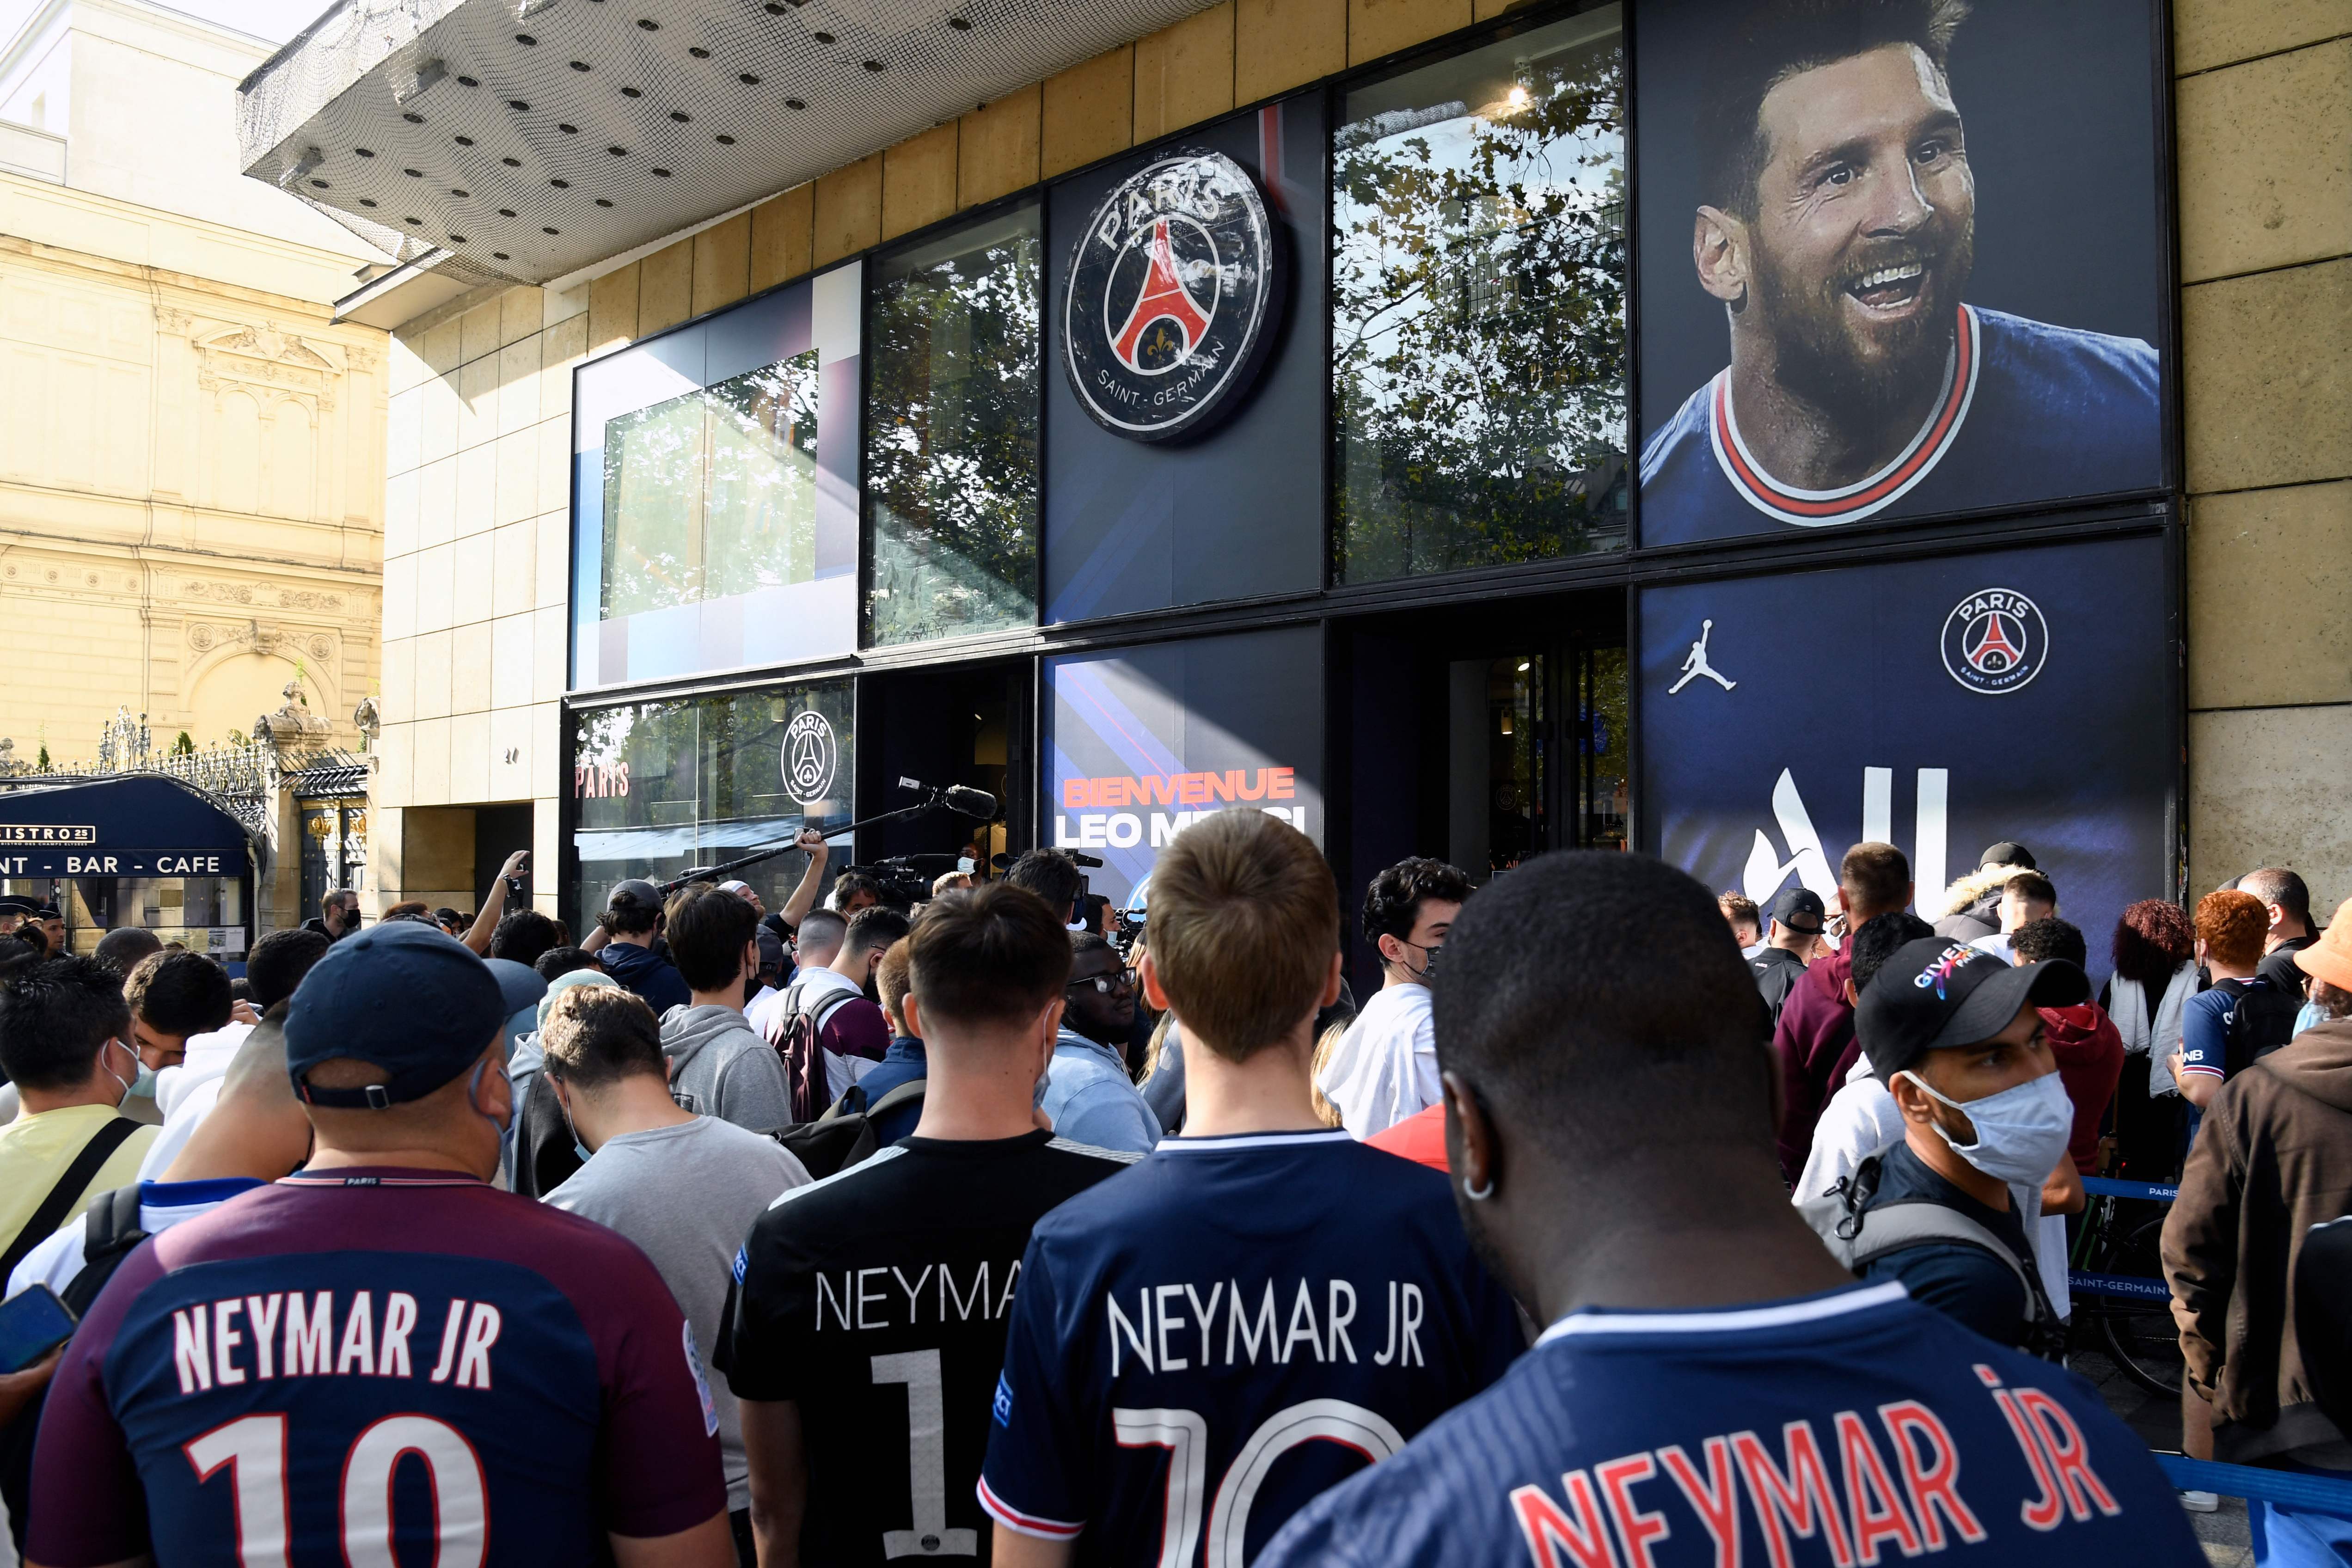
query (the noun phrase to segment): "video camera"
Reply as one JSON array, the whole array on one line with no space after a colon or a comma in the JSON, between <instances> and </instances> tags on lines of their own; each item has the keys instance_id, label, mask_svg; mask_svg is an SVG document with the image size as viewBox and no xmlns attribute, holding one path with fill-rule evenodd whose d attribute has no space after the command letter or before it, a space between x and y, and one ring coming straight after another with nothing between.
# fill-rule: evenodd
<instances>
[{"instance_id":1,"label":"video camera","mask_svg":"<svg viewBox=\"0 0 2352 1568\"><path fill-rule=\"evenodd\" d=\"M905 910L930 900L932 881L942 873L959 868L960 858L954 854L907 854L861 865L850 865L840 868L839 875L863 875L880 886L884 901Z\"/></svg>"}]
</instances>

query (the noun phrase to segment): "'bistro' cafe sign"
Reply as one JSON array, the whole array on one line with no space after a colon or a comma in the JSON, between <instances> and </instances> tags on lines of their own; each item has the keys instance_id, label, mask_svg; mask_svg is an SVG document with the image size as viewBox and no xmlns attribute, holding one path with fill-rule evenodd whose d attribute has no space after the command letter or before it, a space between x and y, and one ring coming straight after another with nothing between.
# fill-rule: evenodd
<instances>
[{"instance_id":1,"label":"'bistro' cafe sign","mask_svg":"<svg viewBox=\"0 0 2352 1568\"><path fill-rule=\"evenodd\" d=\"M230 858L216 850L144 849L109 854L100 844L93 826L0 823L0 877L140 876L221 876L239 874L243 868L230 865Z\"/></svg>"}]
</instances>

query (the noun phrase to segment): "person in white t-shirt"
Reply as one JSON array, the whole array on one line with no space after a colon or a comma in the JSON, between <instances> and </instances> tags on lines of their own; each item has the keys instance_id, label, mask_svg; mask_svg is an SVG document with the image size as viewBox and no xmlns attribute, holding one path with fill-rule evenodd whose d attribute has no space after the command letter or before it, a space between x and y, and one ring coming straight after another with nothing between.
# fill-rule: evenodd
<instances>
[{"instance_id":1,"label":"person in white t-shirt","mask_svg":"<svg viewBox=\"0 0 2352 1568\"><path fill-rule=\"evenodd\" d=\"M1449 863L1414 857L1378 873L1368 889L1363 908L1363 931L1380 953L1383 987L1367 1002L1315 1082L1326 1100L1339 1110L1344 1128L1360 1140L1370 1137L1441 1100L1441 1092L1428 984L1444 939L1473 888L1465 873Z\"/></svg>"}]
</instances>

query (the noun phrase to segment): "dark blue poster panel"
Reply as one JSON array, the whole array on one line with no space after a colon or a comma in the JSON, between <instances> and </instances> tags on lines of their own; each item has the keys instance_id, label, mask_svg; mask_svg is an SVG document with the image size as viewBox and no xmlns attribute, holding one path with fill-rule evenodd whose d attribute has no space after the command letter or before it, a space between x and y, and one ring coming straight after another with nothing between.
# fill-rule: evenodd
<instances>
[{"instance_id":1,"label":"dark blue poster panel","mask_svg":"<svg viewBox=\"0 0 2352 1568\"><path fill-rule=\"evenodd\" d=\"M1202 815L1243 806L1278 814L1320 845L1325 832L1321 779L1324 693L1320 628L1301 626L1047 658L1043 665L1046 701L1042 804L1045 842L1101 858L1106 865L1089 872L1091 890L1122 904L1147 882L1159 848Z\"/></svg>"},{"instance_id":2,"label":"dark blue poster panel","mask_svg":"<svg viewBox=\"0 0 2352 1568\"><path fill-rule=\"evenodd\" d=\"M1862 522L1906 521L2158 489L2166 473L2161 392L2170 238L2160 197L2159 8L2143 0L1983 0L1895 5L1778 0L1643 0L1636 59L1642 449L1637 523L1643 545L1657 546Z\"/></svg>"},{"instance_id":3,"label":"dark blue poster panel","mask_svg":"<svg viewBox=\"0 0 2352 1568\"><path fill-rule=\"evenodd\" d=\"M1245 596L1310 591L1321 586L1326 510L1323 482L1328 372L1322 341L1325 311L1325 120L1321 99L1311 95L1225 120L1054 187L1049 196L1045 374L1045 620L1058 623ZM1197 147L1226 155L1255 177L1267 208L1288 281L1278 314L1263 329L1274 335L1254 382L1212 431L1190 439L1153 443L1114 433L1097 422L1072 394L1063 346L1073 248L1106 196L1143 166L1174 150Z\"/></svg>"},{"instance_id":4,"label":"dark blue poster panel","mask_svg":"<svg viewBox=\"0 0 2352 1568\"><path fill-rule=\"evenodd\" d=\"M1843 851L1864 839L1893 842L1911 858L1922 917L1945 913L1943 889L1976 869L1982 849L2004 839L2026 845L2057 888L2060 914L2084 931L2095 971L2104 971L2113 924L2128 902L2170 894L2166 838L2177 772L2163 541L2156 536L1645 589L1639 604L1642 842L1718 890L1739 889L1763 904L1793 880L1832 898Z\"/></svg>"}]
</instances>

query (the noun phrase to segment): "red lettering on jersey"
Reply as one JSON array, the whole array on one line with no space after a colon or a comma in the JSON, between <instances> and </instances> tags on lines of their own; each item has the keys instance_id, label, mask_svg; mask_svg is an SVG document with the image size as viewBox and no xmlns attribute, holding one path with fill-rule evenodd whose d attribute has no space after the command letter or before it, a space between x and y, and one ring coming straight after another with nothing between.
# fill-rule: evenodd
<instances>
[{"instance_id":1,"label":"red lettering on jersey","mask_svg":"<svg viewBox=\"0 0 2352 1568\"><path fill-rule=\"evenodd\" d=\"M2121 1512L2117 1501L2089 1468L2087 1444L2069 1411L2039 1388L2021 1388L2016 1391L2016 1399L2031 1418L2065 1495L2070 1511L2077 1521L2088 1521L2093 1507L2110 1517Z\"/></svg>"},{"instance_id":2,"label":"red lettering on jersey","mask_svg":"<svg viewBox=\"0 0 2352 1568\"><path fill-rule=\"evenodd\" d=\"M1668 1537L1672 1530L1662 1512L1638 1510L1630 1495L1631 1486L1656 1476L1656 1464L1646 1451L1611 1460L1594 1468L1622 1542L1629 1568L1655 1568L1649 1542Z\"/></svg>"},{"instance_id":3,"label":"red lettering on jersey","mask_svg":"<svg viewBox=\"0 0 2352 1568\"><path fill-rule=\"evenodd\" d=\"M1947 1546L1943 1520L1948 1520L1960 1541L1970 1545L1986 1540L1987 1532L1957 1491L1958 1453L1948 1429L1932 1410L1914 1400L1881 1405L1877 1411L1895 1447L1906 1491L1927 1551L1941 1551Z\"/></svg>"},{"instance_id":4,"label":"red lettering on jersey","mask_svg":"<svg viewBox=\"0 0 2352 1568\"><path fill-rule=\"evenodd\" d=\"M1787 1422L1783 1429L1786 1468L1778 1468L1753 1431L1733 1434L1731 1438L1754 1508L1762 1523L1772 1568L1791 1568L1788 1530L1805 1539L1826 1532L1835 1568L1853 1568L1853 1552L1830 1483L1821 1449L1808 1421Z\"/></svg>"},{"instance_id":5,"label":"red lettering on jersey","mask_svg":"<svg viewBox=\"0 0 2352 1568\"><path fill-rule=\"evenodd\" d=\"M1738 1568L1741 1544L1738 1488L1727 1438L1721 1436L1707 1437L1702 1447L1708 1467L1707 1479L1702 1480L1683 1447L1671 1446L1657 1451L1667 1474L1675 1480L1709 1532L1716 1546L1716 1568Z\"/></svg>"},{"instance_id":6,"label":"red lettering on jersey","mask_svg":"<svg viewBox=\"0 0 2352 1568\"><path fill-rule=\"evenodd\" d=\"M2053 1530L2065 1515L2066 1504L2039 1443L2035 1440L2012 1395L2006 1390L1995 1389L1991 1395L2000 1409L2028 1462L2042 1495L2020 1505L2021 1520L2036 1531Z\"/></svg>"},{"instance_id":7,"label":"red lettering on jersey","mask_svg":"<svg viewBox=\"0 0 2352 1568\"><path fill-rule=\"evenodd\" d=\"M1858 1562L1865 1566L1879 1563L1881 1540L1893 1540L1906 1556L1916 1556L1922 1549L1919 1534L1905 1510L1895 1487L1859 1413L1842 1410L1834 1417L1842 1456L1844 1489L1853 1519L1853 1542Z\"/></svg>"},{"instance_id":8,"label":"red lettering on jersey","mask_svg":"<svg viewBox=\"0 0 2352 1568\"><path fill-rule=\"evenodd\" d=\"M1509 1500L1536 1568L1617 1568L1617 1561L1590 1475L1581 1469L1561 1477L1570 1509L1563 1510L1538 1486L1531 1484L1514 1489Z\"/></svg>"}]
</instances>

